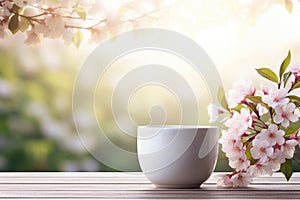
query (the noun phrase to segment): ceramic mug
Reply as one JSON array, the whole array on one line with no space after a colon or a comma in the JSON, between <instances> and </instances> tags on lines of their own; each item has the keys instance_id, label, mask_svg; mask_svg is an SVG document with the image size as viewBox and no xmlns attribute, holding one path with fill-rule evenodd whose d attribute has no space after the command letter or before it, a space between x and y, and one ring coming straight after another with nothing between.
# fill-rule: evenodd
<instances>
[{"instance_id":1,"label":"ceramic mug","mask_svg":"<svg viewBox=\"0 0 300 200\"><path fill-rule=\"evenodd\" d=\"M188 126L177 125L173 126L139 126L137 132L137 142L138 158L141 169L147 178L158 187L175 188L197 188L210 177L215 167L218 153L218 128L214 126Z\"/></svg>"}]
</instances>

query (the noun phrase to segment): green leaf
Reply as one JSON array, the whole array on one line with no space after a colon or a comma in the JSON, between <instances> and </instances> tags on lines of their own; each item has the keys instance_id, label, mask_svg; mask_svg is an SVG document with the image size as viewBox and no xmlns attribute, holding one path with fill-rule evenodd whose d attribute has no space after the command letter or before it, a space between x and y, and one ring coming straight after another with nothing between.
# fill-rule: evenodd
<instances>
[{"instance_id":1,"label":"green leaf","mask_svg":"<svg viewBox=\"0 0 300 200\"><path fill-rule=\"evenodd\" d=\"M20 11L20 7L18 5L14 3L11 9L11 12L14 13L19 13Z\"/></svg>"},{"instance_id":2,"label":"green leaf","mask_svg":"<svg viewBox=\"0 0 300 200\"><path fill-rule=\"evenodd\" d=\"M296 101L300 102L300 97L295 95L288 95L290 96L286 96L292 101Z\"/></svg>"},{"instance_id":3,"label":"green leaf","mask_svg":"<svg viewBox=\"0 0 300 200\"><path fill-rule=\"evenodd\" d=\"M271 119L270 112L269 112L265 114L260 117L260 118L264 123L268 123Z\"/></svg>"},{"instance_id":4,"label":"green leaf","mask_svg":"<svg viewBox=\"0 0 300 200\"><path fill-rule=\"evenodd\" d=\"M81 7L77 7L76 9L75 7L75 11L79 17L83 20L86 20L86 14L87 16L85 9Z\"/></svg>"},{"instance_id":5,"label":"green leaf","mask_svg":"<svg viewBox=\"0 0 300 200\"><path fill-rule=\"evenodd\" d=\"M284 87L285 87L287 82L291 76L293 74L290 72L286 72L288 73L284 73L283 76Z\"/></svg>"},{"instance_id":6,"label":"green leaf","mask_svg":"<svg viewBox=\"0 0 300 200\"><path fill-rule=\"evenodd\" d=\"M290 100L291 101L298 107L300 107L300 97L299 97L295 95L290 95L288 96L287 96Z\"/></svg>"},{"instance_id":7,"label":"green leaf","mask_svg":"<svg viewBox=\"0 0 300 200\"><path fill-rule=\"evenodd\" d=\"M249 142L246 147L246 153L245 151L247 159L250 161L251 165L255 163L257 161L252 157L251 152L250 150L252 145L251 143L253 142Z\"/></svg>"},{"instance_id":8,"label":"green leaf","mask_svg":"<svg viewBox=\"0 0 300 200\"><path fill-rule=\"evenodd\" d=\"M219 87L218 94L218 100L220 104L225 95L225 92L223 88L221 87Z\"/></svg>"},{"instance_id":9,"label":"green leaf","mask_svg":"<svg viewBox=\"0 0 300 200\"><path fill-rule=\"evenodd\" d=\"M285 6L286 10L290 13L292 13L293 8L293 4L291 0L285 0Z\"/></svg>"},{"instance_id":10,"label":"green leaf","mask_svg":"<svg viewBox=\"0 0 300 200\"><path fill-rule=\"evenodd\" d=\"M236 110L234 111L240 112L242 108L243 108L245 107L241 104L238 104L237 106L231 109L232 110Z\"/></svg>"},{"instance_id":11,"label":"green leaf","mask_svg":"<svg viewBox=\"0 0 300 200\"><path fill-rule=\"evenodd\" d=\"M291 177L293 173L292 162L292 160L291 159L287 159L285 163L281 164L281 166L280 170L284 175L287 181L289 181L289 180Z\"/></svg>"},{"instance_id":12,"label":"green leaf","mask_svg":"<svg viewBox=\"0 0 300 200\"><path fill-rule=\"evenodd\" d=\"M284 73L289 65L291 60L291 54L289 49L288 54L284 60L283 61L281 65L280 70L279 77L281 78Z\"/></svg>"},{"instance_id":13,"label":"green leaf","mask_svg":"<svg viewBox=\"0 0 300 200\"><path fill-rule=\"evenodd\" d=\"M278 78L276 74L270 69L266 68L259 68L261 69L256 69L257 72L262 76L267 79L276 83L278 83Z\"/></svg>"},{"instance_id":14,"label":"green leaf","mask_svg":"<svg viewBox=\"0 0 300 200\"><path fill-rule=\"evenodd\" d=\"M256 108L256 105L253 103L249 102L247 106L251 112L255 112Z\"/></svg>"},{"instance_id":15,"label":"green leaf","mask_svg":"<svg viewBox=\"0 0 300 200\"><path fill-rule=\"evenodd\" d=\"M300 102L298 101L294 101L296 102L292 102L298 107L300 107Z\"/></svg>"},{"instance_id":16,"label":"green leaf","mask_svg":"<svg viewBox=\"0 0 300 200\"><path fill-rule=\"evenodd\" d=\"M78 49L83 39L83 35L81 31L79 30L77 30L74 35L73 38L73 40L72 40L77 49Z\"/></svg>"},{"instance_id":17,"label":"green leaf","mask_svg":"<svg viewBox=\"0 0 300 200\"><path fill-rule=\"evenodd\" d=\"M262 97L258 96L246 96L246 98L250 100L254 103L261 103L262 101Z\"/></svg>"},{"instance_id":18,"label":"green leaf","mask_svg":"<svg viewBox=\"0 0 300 200\"><path fill-rule=\"evenodd\" d=\"M290 123L290 126L288 127L299 129L300 127L300 120L298 120L298 121Z\"/></svg>"},{"instance_id":19,"label":"green leaf","mask_svg":"<svg viewBox=\"0 0 300 200\"><path fill-rule=\"evenodd\" d=\"M293 85L292 89L295 89L300 88L300 81L297 81L299 82L295 82L297 83Z\"/></svg>"},{"instance_id":20,"label":"green leaf","mask_svg":"<svg viewBox=\"0 0 300 200\"><path fill-rule=\"evenodd\" d=\"M8 27L8 28L12 33L13 34L14 34L19 31L19 16L14 14L13 14L9 20Z\"/></svg>"},{"instance_id":21,"label":"green leaf","mask_svg":"<svg viewBox=\"0 0 300 200\"><path fill-rule=\"evenodd\" d=\"M289 137L298 131L298 129L290 127L288 127L285 131L285 135L283 136L288 137Z\"/></svg>"},{"instance_id":22,"label":"green leaf","mask_svg":"<svg viewBox=\"0 0 300 200\"><path fill-rule=\"evenodd\" d=\"M229 110L228 106L228 102L227 102L224 90L221 86L218 91L218 100L222 107L226 109L227 110Z\"/></svg>"},{"instance_id":23,"label":"green leaf","mask_svg":"<svg viewBox=\"0 0 300 200\"><path fill-rule=\"evenodd\" d=\"M30 24L30 23L27 18L23 17L20 17L19 25L20 31L25 32L28 28Z\"/></svg>"},{"instance_id":24,"label":"green leaf","mask_svg":"<svg viewBox=\"0 0 300 200\"><path fill-rule=\"evenodd\" d=\"M254 133L255 134L251 134L243 137L242 139L242 143L245 143L250 139L254 137L255 137L256 134Z\"/></svg>"}]
</instances>

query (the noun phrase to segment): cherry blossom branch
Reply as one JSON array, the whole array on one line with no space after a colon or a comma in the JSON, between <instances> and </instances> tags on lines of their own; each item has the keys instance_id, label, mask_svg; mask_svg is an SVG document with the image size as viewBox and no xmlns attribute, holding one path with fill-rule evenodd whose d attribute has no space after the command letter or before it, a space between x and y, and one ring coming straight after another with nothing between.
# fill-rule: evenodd
<instances>
[{"instance_id":1,"label":"cherry blossom branch","mask_svg":"<svg viewBox=\"0 0 300 200\"><path fill-rule=\"evenodd\" d=\"M136 1L136 4L128 4L129 8L126 8L127 4L123 5L125 12L120 13L120 12L113 14L118 17L109 18L111 16L102 16L99 18L89 14L89 10L95 6L91 5L84 5L78 2L70 7L66 6L72 2L59 2L60 5L50 6L46 6L38 1L34 2L34 0L28 1L24 1L0 0L0 12L2 8L2 17L0 13L0 38L6 35L6 27L13 35L20 30L27 35L25 42L27 44L34 44L39 42L41 37L48 37L54 39L64 39L68 43L73 42L77 49L80 45L84 36L80 30L90 31L95 39L99 42L99 38L105 36L104 31L106 31L108 36L115 33L115 27L121 26L129 21L133 26L133 28L137 28L137 22L163 9L167 8L167 6L163 6L159 7L156 1ZM139 3L144 3L148 2L150 7L155 7L154 8L144 12L140 10ZM135 17L129 19L121 18L126 14L127 10L138 13ZM96 2L97 6L101 6L100 2ZM134 10L136 7L137 11Z\"/></svg>"},{"instance_id":2,"label":"cherry blossom branch","mask_svg":"<svg viewBox=\"0 0 300 200\"><path fill-rule=\"evenodd\" d=\"M290 65L291 56L289 52L287 57L283 61L279 71L279 78L271 69L265 68L256 69L261 76L271 81L273 83L267 87L263 86L261 91L255 89L251 81L240 81L234 84L234 88L229 91L227 98L223 91L219 97L219 102L224 108L209 104L208 109L211 121L215 121L218 116L212 116L218 114L218 110L227 109L232 113L225 121L225 127L219 141L222 145L222 150L226 155L229 161L229 166L233 168L233 172L222 176L218 182L219 185L229 187L245 187L251 182L252 178L267 174L272 175L272 173L279 170L283 173L288 181L293 173L292 162L292 158L300 165L300 161L296 157L296 146L300 146L300 134L299 130L300 114L300 97L289 93L294 90L300 88L300 65ZM285 84L279 86L283 81ZM294 81L298 83L290 83Z\"/></svg>"}]
</instances>

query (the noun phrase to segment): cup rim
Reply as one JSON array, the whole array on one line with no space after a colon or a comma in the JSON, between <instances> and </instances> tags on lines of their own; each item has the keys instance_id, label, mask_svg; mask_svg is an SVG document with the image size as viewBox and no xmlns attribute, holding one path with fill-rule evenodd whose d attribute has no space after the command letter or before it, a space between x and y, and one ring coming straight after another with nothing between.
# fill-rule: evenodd
<instances>
[{"instance_id":1,"label":"cup rim","mask_svg":"<svg viewBox=\"0 0 300 200\"><path fill-rule=\"evenodd\" d=\"M157 128L161 129L163 128L164 129L218 129L218 127L217 126L213 126L191 125L148 125L144 126L138 126L138 128L149 129L149 128L152 129L159 129Z\"/></svg>"}]
</instances>

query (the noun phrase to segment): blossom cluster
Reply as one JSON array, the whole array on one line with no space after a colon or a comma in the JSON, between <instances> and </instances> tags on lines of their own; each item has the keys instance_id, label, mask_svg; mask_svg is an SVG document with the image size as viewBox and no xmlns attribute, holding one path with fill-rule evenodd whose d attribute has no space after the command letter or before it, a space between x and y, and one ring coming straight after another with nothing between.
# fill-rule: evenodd
<instances>
[{"instance_id":1,"label":"blossom cluster","mask_svg":"<svg viewBox=\"0 0 300 200\"><path fill-rule=\"evenodd\" d=\"M239 80L228 93L227 99L222 88L219 92L219 101L222 106L217 106L211 103L208 107L208 111L211 118L210 122L216 121L219 115L224 114L230 115L225 118L224 128L219 142L222 146L222 150L225 154L229 161L229 166L235 170L231 173L220 176L218 184L227 187L246 187L252 180L252 178L267 174L272 176L272 173L280 170L285 176L288 181L293 172L292 163L292 159L296 159L294 155L296 146L300 144L299 120L300 116L300 97L294 94L295 90L300 88L300 65L290 65L291 55L289 51L288 55L281 64L280 71L278 77L271 69L265 68L257 69L258 73L272 82L270 85L262 85L260 89L256 89L251 81Z\"/></svg>"},{"instance_id":2,"label":"blossom cluster","mask_svg":"<svg viewBox=\"0 0 300 200\"><path fill-rule=\"evenodd\" d=\"M99 42L111 35L124 31L135 29L133 28L143 27L144 21L154 19L158 17L158 13L165 5L163 1L152 0L142 1L140 0L132 2L128 1L116 7L117 2L91 0L93 1L81 0L70 0L62 1L44 0L40 1L34 0L0 0L0 38L3 38L9 34L9 30L13 35L18 32L22 32L26 35L25 44L32 44L39 43L41 38L62 39L68 44L72 43L78 48L83 39L84 31L88 33L91 42ZM110 8L104 3L110 4L117 8Z\"/></svg>"}]
</instances>

